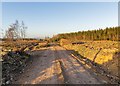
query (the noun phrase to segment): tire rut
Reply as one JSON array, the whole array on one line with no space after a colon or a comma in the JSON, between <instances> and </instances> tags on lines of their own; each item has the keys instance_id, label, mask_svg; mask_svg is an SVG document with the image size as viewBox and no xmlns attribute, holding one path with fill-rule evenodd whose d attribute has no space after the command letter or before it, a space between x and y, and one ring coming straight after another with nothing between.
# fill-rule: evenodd
<instances>
[{"instance_id":1,"label":"tire rut","mask_svg":"<svg viewBox=\"0 0 120 86\"><path fill-rule=\"evenodd\" d=\"M82 63L67 53L66 50L62 49L58 49L61 47L57 47L56 49L55 47L56 53L57 55L60 60L59 61L61 68L64 79L64 83L67 84L100 84L100 83L104 84L105 83L100 80L101 79L95 78L97 77L93 74L91 74L91 72L87 69L85 68L83 64L80 64Z\"/></svg>"},{"instance_id":2,"label":"tire rut","mask_svg":"<svg viewBox=\"0 0 120 86\"><path fill-rule=\"evenodd\" d=\"M85 68L83 64L72 56L63 48L59 46L51 46L53 47L48 47L40 56L40 52L39 51L35 51L32 53L36 55L34 56L33 57L33 62L30 67L30 68L28 67L25 73L24 72L16 83L29 84L99 84L103 82L100 82ZM25 79L22 79L23 78Z\"/></svg>"}]
</instances>

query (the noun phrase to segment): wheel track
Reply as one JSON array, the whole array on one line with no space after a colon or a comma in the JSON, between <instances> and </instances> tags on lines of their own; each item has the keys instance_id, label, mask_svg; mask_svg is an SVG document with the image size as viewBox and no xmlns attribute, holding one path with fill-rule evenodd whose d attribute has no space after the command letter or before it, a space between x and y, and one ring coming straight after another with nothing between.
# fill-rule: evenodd
<instances>
[{"instance_id":1,"label":"wheel track","mask_svg":"<svg viewBox=\"0 0 120 86\"><path fill-rule=\"evenodd\" d=\"M78 81L79 84L82 83L82 84L88 84L88 82L89 82L89 85L90 83L96 83L97 81L98 83L105 83L100 80L101 80L95 77L94 77L94 74L91 73L90 71L88 71L88 69L86 69L86 67L84 67L84 65L77 59L77 57L76 58L70 55L67 55L65 50L65 52L63 52L61 54L63 53L65 55L65 57L67 57L68 62L71 64L72 68L75 71L78 73L80 72L79 69L76 69L75 64L76 62L79 63L80 66L82 66L84 70L86 70L87 72L86 73L88 73L88 74L90 77L93 77L91 79L93 79L92 81L90 80L90 82L82 79L81 74L78 74L77 78L80 80ZM66 69L65 66L68 66L66 65L68 63L64 64L64 60L59 60L59 63L60 63L61 69L62 70L62 73L64 78L64 83L68 82L69 80L65 72ZM58 53L57 48L55 48L56 52L58 54L58 56L60 56L60 53ZM74 61L71 60L72 58L71 57L73 57ZM97 80L94 82L94 80ZM59 58L60 58L60 57ZM66 61L67 62L67 61ZM81 69L81 68L80 68ZM92 75L92 76L91 76ZM84 78L84 77L83 78ZM71 82L70 83L71 83Z\"/></svg>"},{"instance_id":2,"label":"wheel track","mask_svg":"<svg viewBox=\"0 0 120 86\"><path fill-rule=\"evenodd\" d=\"M83 67L85 66L81 64L80 61L79 61L70 55L69 55L67 51L59 46L52 46L54 47L46 48L48 49L43 52L45 53L41 55L43 56L39 56L43 58L39 58L39 60L37 60L33 59L37 62L34 62L33 68L32 71L28 72L30 73L29 75L30 75L27 79L26 77L26 80L30 78L31 80L27 80L30 82L28 83L40 84L38 83L43 84L54 84L52 83L57 84L89 84L92 82L87 82L90 80L84 80L88 78L89 79L85 74L88 74L93 80L92 84L100 83L102 82L97 82L99 81L95 79L95 80L94 82L94 77L92 76L91 75L88 70ZM34 77L36 80L33 79L32 81L31 77L32 78L32 76L34 75L31 75L30 74L32 74L37 73L42 72L43 69L48 69L43 72L45 72L44 74L40 73L39 75L37 74ZM82 73L79 71L81 70L83 69L86 71ZM36 65L40 64L41 64L41 65L37 67L36 66ZM36 69L40 69L38 72ZM44 62L39 62L40 60ZM36 72L32 72L35 70ZM42 64L44 66L41 66ZM41 69L40 67L41 67L43 68ZM33 53L35 53L34 51ZM47 63L44 63L45 62ZM44 79L41 79L42 78Z\"/></svg>"},{"instance_id":3,"label":"wheel track","mask_svg":"<svg viewBox=\"0 0 120 86\"><path fill-rule=\"evenodd\" d=\"M59 60L59 63L60 63L61 69L62 70L62 73L64 78L64 82L65 84L71 83L69 82L69 79L67 78L67 75L65 74L65 70L66 68L64 66L66 66L67 67L67 65L63 63L63 61L62 60ZM76 71L79 72L75 67L71 60L68 61L70 62L74 70ZM58 54L58 56L60 56L60 53L58 53L57 49L55 48L56 51L56 54ZM80 78L80 76L77 76L78 78ZM84 82L81 82L81 83L84 83ZM69 59L68 57L67 59ZM80 81L82 81L81 79ZM57 57L60 58L60 57ZM63 52L64 53L64 52ZM65 55L65 54L64 54ZM65 56L66 57L66 56ZM69 56L70 57L70 56Z\"/></svg>"}]
</instances>

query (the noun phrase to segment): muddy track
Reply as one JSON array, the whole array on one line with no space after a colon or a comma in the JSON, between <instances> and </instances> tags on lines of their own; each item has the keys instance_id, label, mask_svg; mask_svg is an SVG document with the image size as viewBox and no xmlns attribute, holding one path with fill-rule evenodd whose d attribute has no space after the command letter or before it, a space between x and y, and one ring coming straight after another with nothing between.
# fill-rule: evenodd
<instances>
[{"instance_id":1,"label":"muddy track","mask_svg":"<svg viewBox=\"0 0 120 86\"><path fill-rule=\"evenodd\" d=\"M32 62L30 62L26 68L25 67L24 73L17 77L15 81L13 81L13 84L101 84L105 83L105 81L96 76L93 72L93 74L88 70L92 70L90 68L86 69L84 66L86 65L82 65L79 60L78 60L71 55L63 48L59 46L52 46L50 47L46 47L45 49L41 50L35 50L31 52L29 52L32 56Z\"/></svg>"}]
</instances>

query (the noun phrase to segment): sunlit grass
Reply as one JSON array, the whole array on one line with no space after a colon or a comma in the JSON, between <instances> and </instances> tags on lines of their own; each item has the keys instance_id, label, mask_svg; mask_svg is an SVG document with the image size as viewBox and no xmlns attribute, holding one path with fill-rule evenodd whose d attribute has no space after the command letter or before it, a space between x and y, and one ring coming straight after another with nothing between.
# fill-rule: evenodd
<instances>
[{"instance_id":1,"label":"sunlit grass","mask_svg":"<svg viewBox=\"0 0 120 86\"><path fill-rule=\"evenodd\" d=\"M113 54L114 56L115 52L119 52L118 45L119 43L118 42L108 41L98 41L90 42L91 41L84 43L86 44L72 45L73 44L64 45L65 48L75 50L76 51L81 55L86 58L90 59L92 62L95 56L97 54L96 60L95 58L95 62L99 64L104 64L102 63L108 62L108 61L113 59ZM100 48L102 48L100 52L98 54L97 53L98 52Z\"/></svg>"}]
</instances>

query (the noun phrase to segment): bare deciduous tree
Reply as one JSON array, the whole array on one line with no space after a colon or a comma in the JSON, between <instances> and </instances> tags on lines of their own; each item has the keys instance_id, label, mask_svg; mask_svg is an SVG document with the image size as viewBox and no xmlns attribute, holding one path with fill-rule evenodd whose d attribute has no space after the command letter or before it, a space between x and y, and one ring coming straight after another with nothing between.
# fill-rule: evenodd
<instances>
[{"instance_id":1,"label":"bare deciduous tree","mask_svg":"<svg viewBox=\"0 0 120 86\"><path fill-rule=\"evenodd\" d=\"M20 26L18 20L17 19L16 22L14 24L10 25L10 26L6 32L5 38L6 37L8 39L12 39L10 40L17 39L21 39L19 38L24 39L26 35L26 31L27 27L25 27L25 25L23 21L22 20L22 24Z\"/></svg>"}]
</instances>

